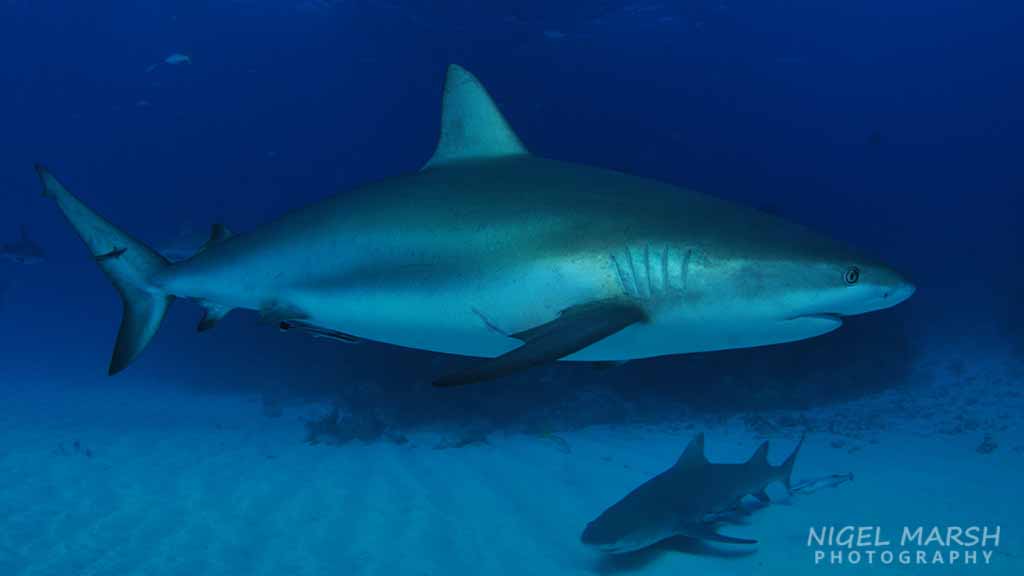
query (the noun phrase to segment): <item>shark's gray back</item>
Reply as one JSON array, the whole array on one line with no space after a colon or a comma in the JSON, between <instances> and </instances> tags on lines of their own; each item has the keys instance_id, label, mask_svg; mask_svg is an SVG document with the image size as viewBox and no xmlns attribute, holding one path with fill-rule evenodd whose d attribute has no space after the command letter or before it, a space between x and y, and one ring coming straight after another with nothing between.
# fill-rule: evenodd
<instances>
[{"instance_id":1,"label":"shark's gray back","mask_svg":"<svg viewBox=\"0 0 1024 576\"><path fill-rule=\"evenodd\" d=\"M810 257L817 243L815 234L769 215L700 193L620 173L528 156L521 156L450 164L373 184L326 199L210 249L180 267L181 274L231 270L222 264L228 260L252 275L254 265L276 262L278 269L266 273L279 276L281 282L334 282L349 276L359 282L368 267L380 275L390 261L397 276L411 272L417 265L479 267L483 260L489 265L497 258L518 259L525 252L542 259L546 254L609 253L634 245L658 243L700 247L710 257L726 258L741 253L748 258L759 246L767 253L798 245ZM821 241L821 249L833 249L833 244ZM316 270L320 277L305 275L306 270Z\"/></svg>"}]
</instances>

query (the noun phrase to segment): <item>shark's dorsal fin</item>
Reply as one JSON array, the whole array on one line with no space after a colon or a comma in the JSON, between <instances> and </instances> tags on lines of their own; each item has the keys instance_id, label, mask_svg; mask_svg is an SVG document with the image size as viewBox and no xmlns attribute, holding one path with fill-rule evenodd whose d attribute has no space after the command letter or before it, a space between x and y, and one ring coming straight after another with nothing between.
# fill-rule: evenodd
<instances>
[{"instance_id":1,"label":"shark's dorsal fin","mask_svg":"<svg viewBox=\"0 0 1024 576\"><path fill-rule=\"evenodd\" d=\"M765 440L758 448L748 461L748 464L768 465L767 457L769 446L769 441Z\"/></svg>"},{"instance_id":2,"label":"shark's dorsal fin","mask_svg":"<svg viewBox=\"0 0 1024 576\"><path fill-rule=\"evenodd\" d=\"M702 465L707 462L704 451L704 433L698 433L691 441L677 461L675 465L676 468L684 468Z\"/></svg>"},{"instance_id":3,"label":"shark's dorsal fin","mask_svg":"<svg viewBox=\"0 0 1024 576\"><path fill-rule=\"evenodd\" d=\"M448 67L443 96L441 130L439 141L434 153L423 169L464 160L529 154L487 92L474 75L456 64Z\"/></svg>"}]
</instances>

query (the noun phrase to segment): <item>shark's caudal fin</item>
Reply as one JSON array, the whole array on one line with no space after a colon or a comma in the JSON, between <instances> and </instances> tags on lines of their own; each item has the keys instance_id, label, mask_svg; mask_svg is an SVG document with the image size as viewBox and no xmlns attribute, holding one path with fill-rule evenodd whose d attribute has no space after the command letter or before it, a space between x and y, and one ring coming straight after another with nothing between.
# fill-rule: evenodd
<instances>
[{"instance_id":1,"label":"shark's caudal fin","mask_svg":"<svg viewBox=\"0 0 1024 576\"><path fill-rule=\"evenodd\" d=\"M440 140L434 153L423 169L427 169L440 165L466 160L529 154L485 89L475 76L461 67L453 64L449 66L444 88Z\"/></svg>"},{"instance_id":2,"label":"shark's caudal fin","mask_svg":"<svg viewBox=\"0 0 1024 576\"><path fill-rule=\"evenodd\" d=\"M788 491L792 492L791 477L793 468L798 454L804 441L806 434L802 434L798 443L791 453L779 467L781 476L785 486Z\"/></svg>"},{"instance_id":3,"label":"shark's caudal fin","mask_svg":"<svg viewBox=\"0 0 1024 576\"><path fill-rule=\"evenodd\" d=\"M55 200L69 222L84 242L98 264L120 293L123 303L123 315L109 370L110 375L119 372L140 355L157 331L173 297L157 290L149 282L155 273L170 265L168 261L147 246L131 237L107 221L76 198L44 167L35 165L43 186L43 195Z\"/></svg>"}]
</instances>

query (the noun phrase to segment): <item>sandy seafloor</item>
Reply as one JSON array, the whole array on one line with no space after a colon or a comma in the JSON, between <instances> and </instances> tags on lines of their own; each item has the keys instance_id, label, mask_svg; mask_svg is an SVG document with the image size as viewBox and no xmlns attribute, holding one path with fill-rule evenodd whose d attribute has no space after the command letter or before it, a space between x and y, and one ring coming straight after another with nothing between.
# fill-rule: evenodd
<instances>
[{"instance_id":1,"label":"sandy seafloor","mask_svg":"<svg viewBox=\"0 0 1024 576\"><path fill-rule=\"evenodd\" d=\"M495 431L484 444L437 450L446 433L440 430L409 431L407 443L304 444L303 420L311 415L311 406L290 406L279 419L262 416L258 397L196 395L179 387L130 380L38 383L4 381L0 423L0 575L395 574L435 575L536 574L1024 574L1024 433L1019 364L985 360L951 374L936 364L928 384L907 385L850 403L793 413L696 417L683 421L594 426L550 436ZM640 553L610 558L579 544L579 533L587 521L639 484L671 464L697 429L706 431L708 457L714 461L743 461L764 437L774 440L769 459L778 463L792 447L802 427L811 429L793 479L853 471L853 482L786 499L775 486L776 501L736 524L721 525L721 533L760 540L755 546L679 542ZM878 525L894 540L902 526L1000 525L1000 543L988 565L816 565L807 543L809 526ZM997 445L990 453L977 451L987 432Z\"/></svg>"}]
</instances>

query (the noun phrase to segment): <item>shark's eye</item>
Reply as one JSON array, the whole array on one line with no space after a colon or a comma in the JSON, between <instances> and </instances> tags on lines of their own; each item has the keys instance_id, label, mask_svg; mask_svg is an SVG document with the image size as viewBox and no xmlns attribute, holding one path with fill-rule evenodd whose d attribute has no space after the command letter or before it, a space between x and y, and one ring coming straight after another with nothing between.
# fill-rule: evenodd
<instances>
[{"instance_id":1,"label":"shark's eye","mask_svg":"<svg viewBox=\"0 0 1024 576\"><path fill-rule=\"evenodd\" d=\"M856 284L859 280L860 272L859 267L853 266L848 268L844 275L844 279L847 284L850 285Z\"/></svg>"}]
</instances>

